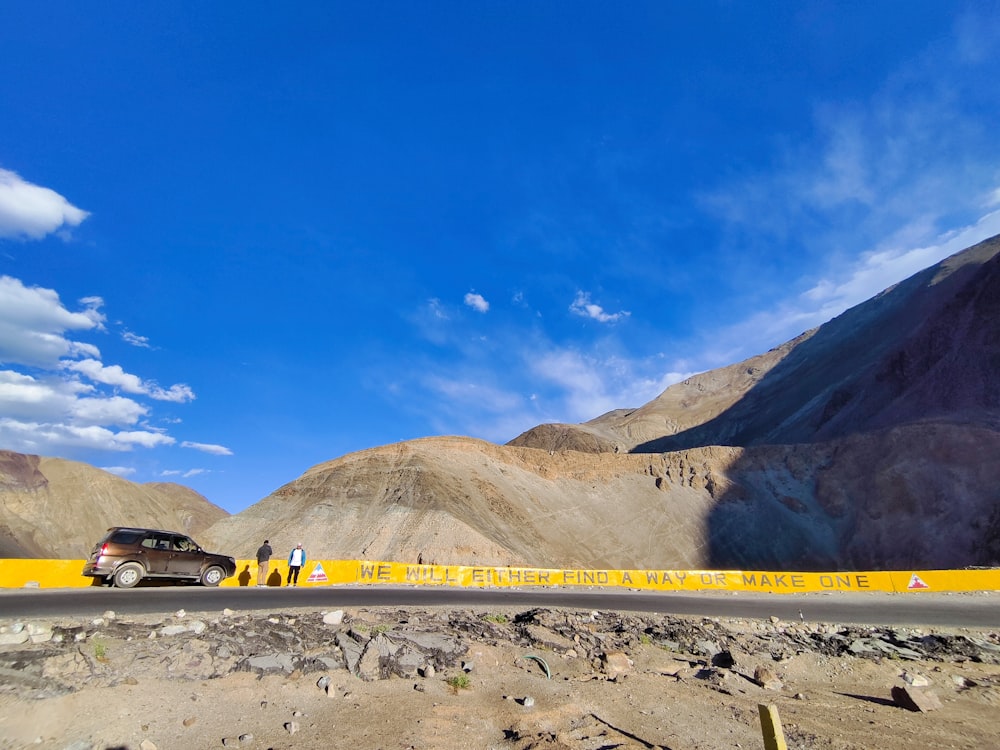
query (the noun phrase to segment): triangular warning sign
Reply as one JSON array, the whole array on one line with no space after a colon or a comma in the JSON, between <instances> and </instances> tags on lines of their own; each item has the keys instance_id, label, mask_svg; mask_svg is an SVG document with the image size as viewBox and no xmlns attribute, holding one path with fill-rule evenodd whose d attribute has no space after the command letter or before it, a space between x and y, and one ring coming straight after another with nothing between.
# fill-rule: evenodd
<instances>
[{"instance_id":1,"label":"triangular warning sign","mask_svg":"<svg viewBox=\"0 0 1000 750\"><path fill-rule=\"evenodd\" d=\"M907 589L910 590L928 589L930 588L920 577L915 574L912 574Z\"/></svg>"},{"instance_id":2,"label":"triangular warning sign","mask_svg":"<svg viewBox=\"0 0 1000 750\"><path fill-rule=\"evenodd\" d=\"M307 582L328 582L328 578L323 569L321 563L317 563L314 569L307 579Z\"/></svg>"}]
</instances>

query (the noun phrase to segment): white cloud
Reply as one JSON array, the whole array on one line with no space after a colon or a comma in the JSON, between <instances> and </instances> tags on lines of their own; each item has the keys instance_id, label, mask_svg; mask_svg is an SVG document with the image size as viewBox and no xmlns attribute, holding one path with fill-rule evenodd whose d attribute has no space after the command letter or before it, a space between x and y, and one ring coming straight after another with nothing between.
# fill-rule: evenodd
<instances>
[{"instance_id":1,"label":"white cloud","mask_svg":"<svg viewBox=\"0 0 1000 750\"><path fill-rule=\"evenodd\" d=\"M64 197L52 190L25 181L14 172L0 168L0 237L23 239L40 239L65 227L76 227L90 214L70 204Z\"/></svg>"},{"instance_id":2,"label":"white cloud","mask_svg":"<svg viewBox=\"0 0 1000 750\"><path fill-rule=\"evenodd\" d=\"M174 444L174 439L162 433L138 430L116 432L100 426L83 426L22 421L2 416L0 420L0 443L7 449L19 452L46 455L54 455L68 448L114 451L129 451L138 446L148 448Z\"/></svg>"},{"instance_id":3,"label":"white cloud","mask_svg":"<svg viewBox=\"0 0 1000 750\"><path fill-rule=\"evenodd\" d=\"M464 304L481 313L486 313L489 309L490 306L483 296L477 293L469 292L464 296Z\"/></svg>"},{"instance_id":4,"label":"white cloud","mask_svg":"<svg viewBox=\"0 0 1000 750\"><path fill-rule=\"evenodd\" d=\"M71 340L64 335L69 331L103 330L105 317L100 311L103 302L100 298L92 297L81 301L85 308L78 312L72 312L63 307L55 290L25 286L20 280L7 276L0 276L0 362L52 368L61 357L84 356L100 357L99 351L92 345Z\"/></svg>"},{"instance_id":5,"label":"white cloud","mask_svg":"<svg viewBox=\"0 0 1000 750\"><path fill-rule=\"evenodd\" d=\"M27 286L13 277L0 276L0 363L8 366L0 371L0 413L5 417L0 431L0 445L8 449L50 455L74 449L125 451L138 447L152 448L176 443L174 439L162 431L145 425L151 408L134 397L185 404L196 396L187 384L176 384L166 388L125 371L120 365L103 363L97 346L70 338L70 332L105 332L102 298L93 296L80 299L81 311L71 311L63 306L55 290ZM216 445L210 449L221 452L229 450Z\"/></svg>"},{"instance_id":6,"label":"white cloud","mask_svg":"<svg viewBox=\"0 0 1000 750\"><path fill-rule=\"evenodd\" d=\"M125 477L133 475L136 473L136 469L131 467L115 466L110 466L108 467L101 467L102 470L107 472L124 478Z\"/></svg>"},{"instance_id":7,"label":"white cloud","mask_svg":"<svg viewBox=\"0 0 1000 750\"><path fill-rule=\"evenodd\" d=\"M149 412L146 407L130 399L117 396L107 397L95 396L92 388L73 379L63 379L53 376L39 378L10 370L0 371L0 412L7 416L21 419L51 421L66 421L76 425L106 424L113 425L133 425Z\"/></svg>"},{"instance_id":8,"label":"white cloud","mask_svg":"<svg viewBox=\"0 0 1000 750\"><path fill-rule=\"evenodd\" d=\"M183 403L194 399L195 395L190 387L184 384L176 384L165 390L154 383L144 381L137 376L127 373L118 365L106 366L93 358L75 361L63 361L64 368L81 374L93 381L118 388L128 393L147 395L156 400Z\"/></svg>"},{"instance_id":9,"label":"white cloud","mask_svg":"<svg viewBox=\"0 0 1000 750\"><path fill-rule=\"evenodd\" d=\"M572 313L576 315L592 319L602 323L613 323L629 316L630 312L626 311L622 311L615 313L608 313L599 305L595 304L590 301L590 294L582 291L578 291L576 297L569 308Z\"/></svg>"},{"instance_id":10,"label":"white cloud","mask_svg":"<svg viewBox=\"0 0 1000 750\"><path fill-rule=\"evenodd\" d=\"M215 455L226 456L234 455L230 449L220 445L209 444L186 441L182 441L181 447L194 449L200 451Z\"/></svg>"}]
</instances>

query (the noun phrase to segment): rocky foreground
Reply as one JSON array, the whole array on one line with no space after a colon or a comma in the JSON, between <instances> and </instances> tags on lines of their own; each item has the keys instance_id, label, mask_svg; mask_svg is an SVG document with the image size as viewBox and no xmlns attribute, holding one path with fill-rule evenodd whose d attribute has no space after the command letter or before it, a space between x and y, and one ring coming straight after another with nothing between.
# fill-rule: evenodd
<instances>
[{"instance_id":1,"label":"rocky foreground","mask_svg":"<svg viewBox=\"0 0 1000 750\"><path fill-rule=\"evenodd\" d=\"M378 608L327 612L300 610L267 614L236 612L119 618L112 612L86 622L0 620L0 749L34 747L61 750L209 748L548 748L762 748L758 704L778 706L789 748L979 748L1000 746L1000 641L996 632L863 627L805 622L728 620L549 609L474 610Z\"/></svg>"}]
</instances>

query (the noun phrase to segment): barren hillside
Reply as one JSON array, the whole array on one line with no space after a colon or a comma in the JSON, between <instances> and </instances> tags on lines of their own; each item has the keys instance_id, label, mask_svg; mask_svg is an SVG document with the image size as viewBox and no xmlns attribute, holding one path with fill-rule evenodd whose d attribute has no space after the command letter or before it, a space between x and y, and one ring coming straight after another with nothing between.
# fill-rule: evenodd
<instances>
[{"instance_id":1,"label":"barren hillside","mask_svg":"<svg viewBox=\"0 0 1000 750\"><path fill-rule=\"evenodd\" d=\"M84 557L108 527L121 525L135 525L184 531L198 538L206 528L228 514L190 489L169 483L140 485L80 462L0 451L0 546L6 535L11 541L0 549L0 554L9 557L42 557L65 558Z\"/></svg>"}]
</instances>

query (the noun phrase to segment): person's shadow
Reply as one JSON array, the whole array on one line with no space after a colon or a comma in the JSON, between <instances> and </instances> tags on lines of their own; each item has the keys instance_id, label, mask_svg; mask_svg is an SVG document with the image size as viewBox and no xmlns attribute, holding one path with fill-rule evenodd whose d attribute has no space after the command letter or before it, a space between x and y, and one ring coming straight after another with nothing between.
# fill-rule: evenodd
<instances>
[{"instance_id":1,"label":"person's shadow","mask_svg":"<svg viewBox=\"0 0 1000 750\"><path fill-rule=\"evenodd\" d=\"M238 579L239 586L244 587L248 586L251 580L251 574L249 570L249 564L247 564L243 571L239 572Z\"/></svg>"},{"instance_id":2,"label":"person's shadow","mask_svg":"<svg viewBox=\"0 0 1000 750\"><path fill-rule=\"evenodd\" d=\"M273 569L270 574L267 580L267 585L270 587L280 587L282 583L282 579L281 575L277 569Z\"/></svg>"}]
</instances>

